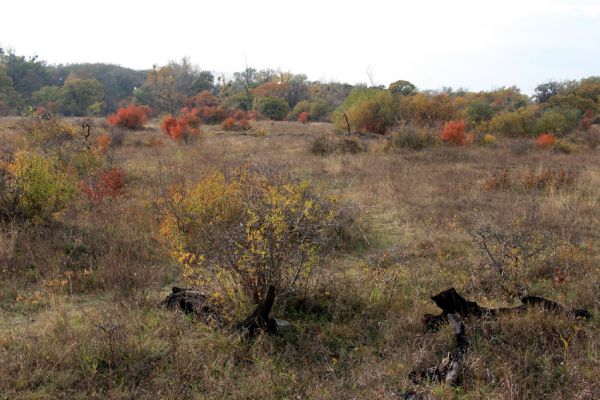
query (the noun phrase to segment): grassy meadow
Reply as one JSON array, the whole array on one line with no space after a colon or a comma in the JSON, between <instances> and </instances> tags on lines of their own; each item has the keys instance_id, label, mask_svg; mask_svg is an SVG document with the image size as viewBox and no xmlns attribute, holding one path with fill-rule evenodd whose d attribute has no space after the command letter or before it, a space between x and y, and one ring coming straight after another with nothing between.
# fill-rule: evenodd
<instances>
[{"instance_id":1,"label":"grassy meadow","mask_svg":"<svg viewBox=\"0 0 600 400\"><path fill-rule=\"evenodd\" d=\"M600 324L597 318L585 322L536 310L492 319L473 319L466 322L471 349L461 385L414 386L407 377L414 368L433 365L455 345L449 326L434 334L423 333L422 314L439 312L429 297L450 287L483 306L496 307L519 305L518 294L540 295L574 308L586 308L596 316L600 315L600 152L575 139L566 151L544 150L533 139L498 136L496 143L454 146L437 143L418 150L400 146L388 136L370 134L355 137L353 151L311 152L318 138L339 136L332 124L258 121L246 132L224 132L219 125L202 126L203 136L188 146L171 140L160 131L158 121L152 120L143 130L126 132L120 145L111 146L106 157L125 171L124 193L92 207L79 197L48 224L0 222L0 399L157 399L400 399L405 391L414 390L431 399L595 399L600 391ZM351 241L323 260L298 291L276 299L272 315L293 325L280 335L262 335L246 342L232 329L220 329L158 306L173 286L185 286L170 247L161 230L159 203L171 186L182 180L197 182L208 170L228 171L246 161L276 165L352 205L357 215ZM24 146L18 118L0 118L0 153L9 154ZM488 255L482 241L486 232L495 235L513 253ZM90 140L111 129L102 119L96 119Z\"/></svg>"}]
</instances>

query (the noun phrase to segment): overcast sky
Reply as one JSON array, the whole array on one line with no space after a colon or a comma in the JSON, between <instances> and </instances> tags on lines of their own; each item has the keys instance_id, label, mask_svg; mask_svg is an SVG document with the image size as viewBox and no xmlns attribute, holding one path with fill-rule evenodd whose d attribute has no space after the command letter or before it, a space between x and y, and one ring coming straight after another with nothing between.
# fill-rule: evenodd
<instances>
[{"instance_id":1,"label":"overcast sky","mask_svg":"<svg viewBox=\"0 0 600 400\"><path fill-rule=\"evenodd\" d=\"M281 0L143 1L7 0L2 3L0 19L0 45L14 49L18 54L37 55L51 63L108 62L138 69L145 69L187 56L202 68L217 72L230 73L244 69L246 59L249 66L259 69L272 68L307 74L310 79L343 81L352 83L369 82L368 71L376 84L387 85L394 80L407 79L422 89L433 89L448 86L479 90L516 85L529 94L538 83L553 79L573 79L600 74L600 0L442 0L400 1L387 0L336 1L318 0L291 1Z\"/></svg>"}]
</instances>

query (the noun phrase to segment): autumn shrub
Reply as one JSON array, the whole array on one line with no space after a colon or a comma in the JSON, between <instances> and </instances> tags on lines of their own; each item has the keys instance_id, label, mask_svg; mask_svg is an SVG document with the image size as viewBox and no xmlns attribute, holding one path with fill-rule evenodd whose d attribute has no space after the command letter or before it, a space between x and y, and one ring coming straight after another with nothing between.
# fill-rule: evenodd
<instances>
[{"instance_id":1,"label":"autumn shrub","mask_svg":"<svg viewBox=\"0 0 600 400\"><path fill-rule=\"evenodd\" d=\"M587 131L582 132L581 137L583 141L589 148L594 149L598 148L600 145L600 126L596 125L592 125Z\"/></svg>"},{"instance_id":2,"label":"autumn shrub","mask_svg":"<svg viewBox=\"0 0 600 400\"><path fill-rule=\"evenodd\" d=\"M180 111L179 116L175 117L171 114L165 115L161 121L161 129L167 136L176 141L182 141L187 144L191 143L193 140L201 135L201 131L199 127L202 120L198 115L198 108L191 109L183 107Z\"/></svg>"},{"instance_id":3,"label":"autumn shrub","mask_svg":"<svg viewBox=\"0 0 600 400\"><path fill-rule=\"evenodd\" d=\"M96 149L102 153L106 153L111 144L112 140L110 136L106 134L100 134L96 139Z\"/></svg>"},{"instance_id":4,"label":"autumn shrub","mask_svg":"<svg viewBox=\"0 0 600 400\"><path fill-rule=\"evenodd\" d=\"M151 110L149 106L139 106L131 103L129 106L119 108L116 113L109 116L107 120L112 126L116 126L133 130L137 130L142 129L150 116Z\"/></svg>"},{"instance_id":5,"label":"autumn shrub","mask_svg":"<svg viewBox=\"0 0 600 400\"><path fill-rule=\"evenodd\" d=\"M113 198L122 194L123 194L125 183L125 175L124 171L118 168L113 168L95 174L79 182L79 188L86 196L89 203L94 206L97 206L103 202L106 198Z\"/></svg>"},{"instance_id":6,"label":"autumn shrub","mask_svg":"<svg viewBox=\"0 0 600 400\"><path fill-rule=\"evenodd\" d=\"M531 107L526 107L513 111L502 112L496 115L490 120L489 127L493 133L503 134L514 137L530 135L532 132L535 119L535 108Z\"/></svg>"},{"instance_id":7,"label":"autumn shrub","mask_svg":"<svg viewBox=\"0 0 600 400\"><path fill-rule=\"evenodd\" d=\"M206 90L204 90L190 98L186 99L185 104L188 108L195 109L197 110L197 114L204 124L221 123L227 116L227 112L225 108L213 94Z\"/></svg>"},{"instance_id":8,"label":"autumn shrub","mask_svg":"<svg viewBox=\"0 0 600 400\"><path fill-rule=\"evenodd\" d=\"M239 109L238 109L234 111L231 116L234 120L238 121L243 119L247 119L247 112L243 110Z\"/></svg>"},{"instance_id":9,"label":"autumn shrub","mask_svg":"<svg viewBox=\"0 0 600 400\"><path fill-rule=\"evenodd\" d=\"M550 149L554 146L556 142L556 138L553 134L549 133L544 133L540 135L539 135L536 140L536 145L541 148L546 149Z\"/></svg>"},{"instance_id":10,"label":"autumn shrub","mask_svg":"<svg viewBox=\"0 0 600 400\"><path fill-rule=\"evenodd\" d=\"M260 96L255 99L254 104L254 109L258 112L265 117L270 119L279 121L283 120L290 111L288 103L284 100L280 98L276 97L264 97Z\"/></svg>"},{"instance_id":11,"label":"autumn shrub","mask_svg":"<svg viewBox=\"0 0 600 400\"><path fill-rule=\"evenodd\" d=\"M348 123L351 130L356 130L380 134L384 133L395 123L396 109L394 99L389 91L380 89L362 88L356 88L353 91L339 108L333 113L332 117L337 129L346 131Z\"/></svg>"},{"instance_id":12,"label":"autumn shrub","mask_svg":"<svg viewBox=\"0 0 600 400\"><path fill-rule=\"evenodd\" d=\"M301 113L308 113L308 116L311 121L320 121L324 120L327 115L329 111L329 105L325 102L321 100L317 99L313 99L309 100L304 100L297 103L292 112L293 119L297 121Z\"/></svg>"},{"instance_id":13,"label":"autumn shrub","mask_svg":"<svg viewBox=\"0 0 600 400\"><path fill-rule=\"evenodd\" d=\"M584 114L578 124L578 125L577 129L581 131L588 131L591 127L593 123L594 119L594 113L593 111L588 109L584 113Z\"/></svg>"},{"instance_id":14,"label":"autumn shrub","mask_svg":"<svg viewBox=\"0 0 600 400\"><path fill-rule=\"evenodd\" d=\"M494 135L487 133L488 134L484 134L481 138L480 143L485 146L493 146L496 144L497 140L497 139Z\"/></svg>"},{"instance_id":15,"label":"autumn shrub","mask_svg":"<svg viewBox=\"0 0 600 400\"><path fill-rule=\"evenodd\" d=\"M325 133L318 136L311 142L310 151L314 154L323 155L335 153L344 154L348 153L353 154L366 151L366 147L362 142L359 137L355 136L340 135L328 133Z\"/></svg>"},{"instance_id":16,"label":"autumn shrub","mask_svg":"<svg viewBox=\"0 0 600 400\"><path fill-rule=\"evenodd\" d=\"M0 214L3 218L26 219L38 224L50 221L53 215L66 209L76 193L74 177L59 168L56 159L31 151L18 151L12 161L3 165L1 175L2 182L0 196Z\"/></svg>"},{"instance_id":17,"label":"autumn shrub","mask_svg":"<svg viewBox=\"0 0 600 400\"><path fill-rule=\"evenodd\" d=\"M571 186L574 184L578 176L577 172L573 170L561 168L540 168L536 170L530 170L524 178L524 184L526 188L531 189L543 190L546 189L552 189L556 190Z\"/></svg>"},{"instance_id":18,"label":"autumn shrub","mask_svg":"<svg viewBox=\"0 0 600 400\"><path fill-rule=\"evenodd\" d=\"M298 122L300 122L304 124L307 124L309 120L309 113L307 112L303 112L298 115Z\"/></svg>"},{"instance_id":19,"label":"autumn shrub","mask_svg":"<svg viewBox=\"0 0 600 400\"><path fill-rule=\"evenodd\" d=\"M562 113L556 110L549 110L543 114L535 121L533 129L534 133L538 134L549 133L561 135L567 133L571 128L568 120L566 116Z\"/></svg>"},{"instance_id":20,"label":"autumn shrub","mask_svg":"<svg viewBox=\"0 0 600 400\"><path fill-rule=\"evenodd\" d=\"M513 219L508 227L484 226L472 234L474 242L479 249L484 260L481 264L481 270L477 271L475 285L479 286L479 290L507 299L512 299L523 296L532 286L531 274L552 254L552 247L553 241L551 235L539 229L539 217L536 213Z\"/></svg>"},{"instance_id":21,"label":"autumn shrub","mask_svg":"<svg viewBox=\"0 0 600 400\"><path fill-rule=\"evenodd\" d=\"M569 154L574 152L578 149L577 148L576 144L567 139L563 138L564 139L558 139L554 145L553 150L560 153Z\"/></svg>"},{"instance_id":22,"label":"autumn shrub","mask_svg":"<svg viewBox=\"0 0 600 400\"><path fill-rule=\"evenodd\" d=\"M75 142L80 145L84 145L84 138L81 133L81 129L64 119L56 115L52 115L47 118L33 115L24 117L19 120L19 128L26 140L29 147L36 147L46 152L51 152L59 149L64 146L73 144Z\"/></svg>"},{"instance_id":23,"label":"autumn shrub","mask_svg":"<svg viewBox=\"0 0 600 400\"><path fill-rule=\"evenodd\" d=\"M181 267L185 284L212 291L215 297L230 301L240 296L248 296L256 302L263 297L269 285L275 285L280 295L292 290L306 280L323 259L342 242L345 230L352 224L353 214L350 208L334 196L327 195L308 181L301 180L279 167L246 163L228 173L213 171L208 173L198 182L190 186L184 185L174 186L163 202L163 217L161 231L170 241L175 256Z\"/></svg>"},{"instance_id":24,"label":"autumn shrub","mask_svg":"<svg viewBox=\"0 0 600 400\"><path fill-rule=\"evenodd\" d=\"M513 178L510 169L502 169L504 170L499 170L489 177L484 181L484 189L487 191L497 191L509 189L513 184Z\"/></svg>"},{"instance_id":25,"label":"autumn shrub","mask_svg":"<svg viewBox=\"0 0 600 400\"><path fill-rule=\"evenodd\" d=\"M243 130L247 130L251 129L251 125L249 120L247 119L240 119L237 123L239 129Z\"/></svg>"},{"instance_id":26,"label":"autumn shrub","mask_svg":"<svg viewBox=\"0 0 600 400\"><path fill-rule=\"evenodd\" d=\"M221 124L221 126L224 130L229 131L233 130L236 122L234 118L232 117L227 117Z\"/></svg>"},{"instance_id":27,"label":"autumn shrub","mask_svg":"<svg viewBox=\"0 0 600 400\"><path fill-rule=\"evenodd\" d=\"M466 142L465 130L466 124L464 120L453 120L455 121L450 121L444 125L443 129L440 136L441 140L446 143L457 146L464 145Z\"/></svg>"},{"instance_id":28,"label":"autumn shrub","mask_svg":"<svg viewBox=\"0 0 600 400\"><path fill-rule=\"evenodd\" d=\"M237 130L245 131L251 129L251 125L248 119L248 113L242 110L235 110L231 116L227 118L221 123L221 127L226 131L230 131Z\"/></svg>"},{"instance_id":29,"label":"autumn shrub","mask_svg":"<svg viewBox=\"0 0 600 400\"><path fill-rule=\"evenodd\" d=\"M411 124L404 124L394 128L391 134L392 143L395 147L412 149L413 150L420 150L425 148L434 146L439 143L439 135L434 130L424 127L418 127Z\"/></svg>"}]
</instances>

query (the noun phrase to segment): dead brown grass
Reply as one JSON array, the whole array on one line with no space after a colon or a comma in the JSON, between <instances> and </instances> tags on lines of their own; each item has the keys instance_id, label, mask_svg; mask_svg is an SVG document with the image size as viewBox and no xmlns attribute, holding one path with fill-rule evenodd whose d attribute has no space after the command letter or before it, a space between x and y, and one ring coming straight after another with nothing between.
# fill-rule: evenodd
<instances>
[{"instance_id":1,"label":"dead brown grass","mask_svg":"<svg viewBox=\"0 0 600 400\"><path fill-rule=\"evenodd\" d=\"M551 236L560 246L522 266L519 289L600 314L600 248L597 227L600 220L600 155L584 148L574 155L539 151L501 137L496 148L435 146L415 151L393 149L321 156L308 151L313 138L332 131L330 124L262 123L269 134L224 133L220 127L205 127L206 136L189 147L166 140L153 120L144 131L127 133L112 157L127 171L126 195L98 210L72 209L54 227L5 227L0 232L0 243L12 244L0 253L0 398L148 398L297 399L396 398L411 385L406 375L415 367L440 358L452 343L449 329L438 335L422 335L421 314L436 311L428 296L451 286L485 306L506 306L512 301L497 290L505 278L496 275L470 235L485 225L508 233L529 216L530 229ZM234 334L224 333L156 307L168 286L178 281L178 271L158 230L158 219L153 205L163 189L183 176L192 179L208 168L225 170L247 158L279 163L359 205L368 244L340 254L326 265L305 291L276 303L275 316L292 321L294 328L282 337L259 337L255 343L244 343ZM432 387L433 398L468 399L591 399L599 392L600 348L597 319L586 323L534 313L466 324L473 346L465 382L460 388ZM565 183L558 178L542 190L525 186L528 172L579 171ZM9 151L19 143L10 118L0 120L1 149ZM486 184L500 170L510 170L509 184ZM105 132L99 124L93 135Z\"/></svg>"}]
</instances>

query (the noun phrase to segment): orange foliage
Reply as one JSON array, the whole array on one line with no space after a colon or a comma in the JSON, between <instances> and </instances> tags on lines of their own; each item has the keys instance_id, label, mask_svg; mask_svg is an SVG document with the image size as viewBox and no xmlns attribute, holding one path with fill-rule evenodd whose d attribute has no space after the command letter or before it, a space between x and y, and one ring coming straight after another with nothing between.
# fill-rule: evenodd
<instances>
[{"instance_id":1,"label":"orange foliage","mask_svg":"<svg viewBox=\"0 0 600 400\"><path fill-rule=\"evenodd\" d=\"M250 129L250 123L248 119L240 119L238 122L238 126L243 130L247 130Z\"/></svg>"},{"instance_id":2,"label":"orange foliage","mask_svg":"<svg viewBox=\"0 0 600 400\"><path fill-rule=\"evenodd\" d=\"M449 144L456 145L462 145L466 143L466 137L464 132L466 124L464 120L453 120L455 121L450 121L445 124L443 130L441 134L441 140Z\"/></svg>"},{"instance_id":3,"label":"orange foliage","mask_svg":"<svg viewBox=\"0 0 600 400\"><path fill-rule=\"evenodd\" d=\"M307 124L309 120L309 113L307 112L301 112L298 116L298 121L304 124Z\"/></svg>"},{"instance_id":4,"label":"orange foliage","mask_svg":"<svg viewBox=\"0 0 600 400\"><path fill-rule=\"evenodd\" d=\"M279 82L274 80L265 83L254 89L253 90L254 95L258 96L273 97L278 97L283 99L287 99L290 93L291 89L290 83L286 82Z\"/></svg>"},{"instance_id":5,"label":"orange foliage","mask_svg":"<svg viewBox=\"0 0 600 400\"><path fill-rule=\"evenodd\" d=\"M553 147L556 142L556 138L553 134L547 133L543 133L536 139L536 143L538 147L545 148L547 149Z\"/></svg>"},{"instance_id":6,"label":"orange foliage","mask_svg":"<svg viewBox=\"0 0 600 400\"><path fill-rule=\"evenodd\" d=\"M228 117L223 121L221 125L224 130L228 131L233 130L236 120L232 117Z\"/></svg>"},{"instance_id":7,"label":"orange foliage","mask_svg":"<svg viewBox=\"0 0 600 400\"><path fill-rule=\"evenodd\" d=\"M100 134L96 139L96 147L99 152L104 153L108 150L109 147L111 142L111 137L106 134Z\"/></svg>"},{"instance_id":8,"label":"orange foliage","mask_svg":"<svg viewBox=\"0 0 600 400\"><path fill-rule=\"evenodd\" d=\"M233 119L238 120L247 119L247 114L244 110L238 109L233 112L232 117Z\"/></svg>"},{"instance_id":9,"label":"orange foliage","mask_svg":"<svg viewBox=\"0 0 600 400\"><path fill-rule=\"evenodd\" d=\"M200 92L194 96L186 99L185 103L188 108L192 108L198 110L197 114L203 123L217 123L223 121L227 115L225 108L220 104L218 99L207 90Z\"/></svg>"},{"instance_id":10,"label":"orange foliage","mask_svg":"<svg viewBox=\"0 0 600 400\"><path fill-rule=\"evenodd\" d=\"M128 106L119 108L116 113L107 117L109 123L114 126L118 126L130 129L141 129L149 117L151 110L149 106L137 106L133 103Z\"/></svg>"},{"instance_id":11,"label":"orange foliage","mask_svg":"<svg viewBox=\"0 0 600 400\"><path fill-rule=\"evenodd\" d=\"M112 169L102 172L92 177L89 182L80 181L79 186L80 190L87 196L89 202L93 205L98 205L104 201L108 197L115 197L121 195L123 192L125 184L125 174L121 169L113 168Z\"/></svg>"},{"instance_id":12,"label":"orange foliage","mask_svg":"<svg viewBox=\"0 0 600 400\"><path fill-rule=\"evenodd\" d=\"M201 133L198 127L202 121L198 115L199 111L197 108L190 109L186 108L181 108L179 117L177 118L169 114L164 117L161 123L161 128L165 134L174 140L178 140L183 139L187 144L191 138L197 136Z\"/></svg>"}]
</instances>

